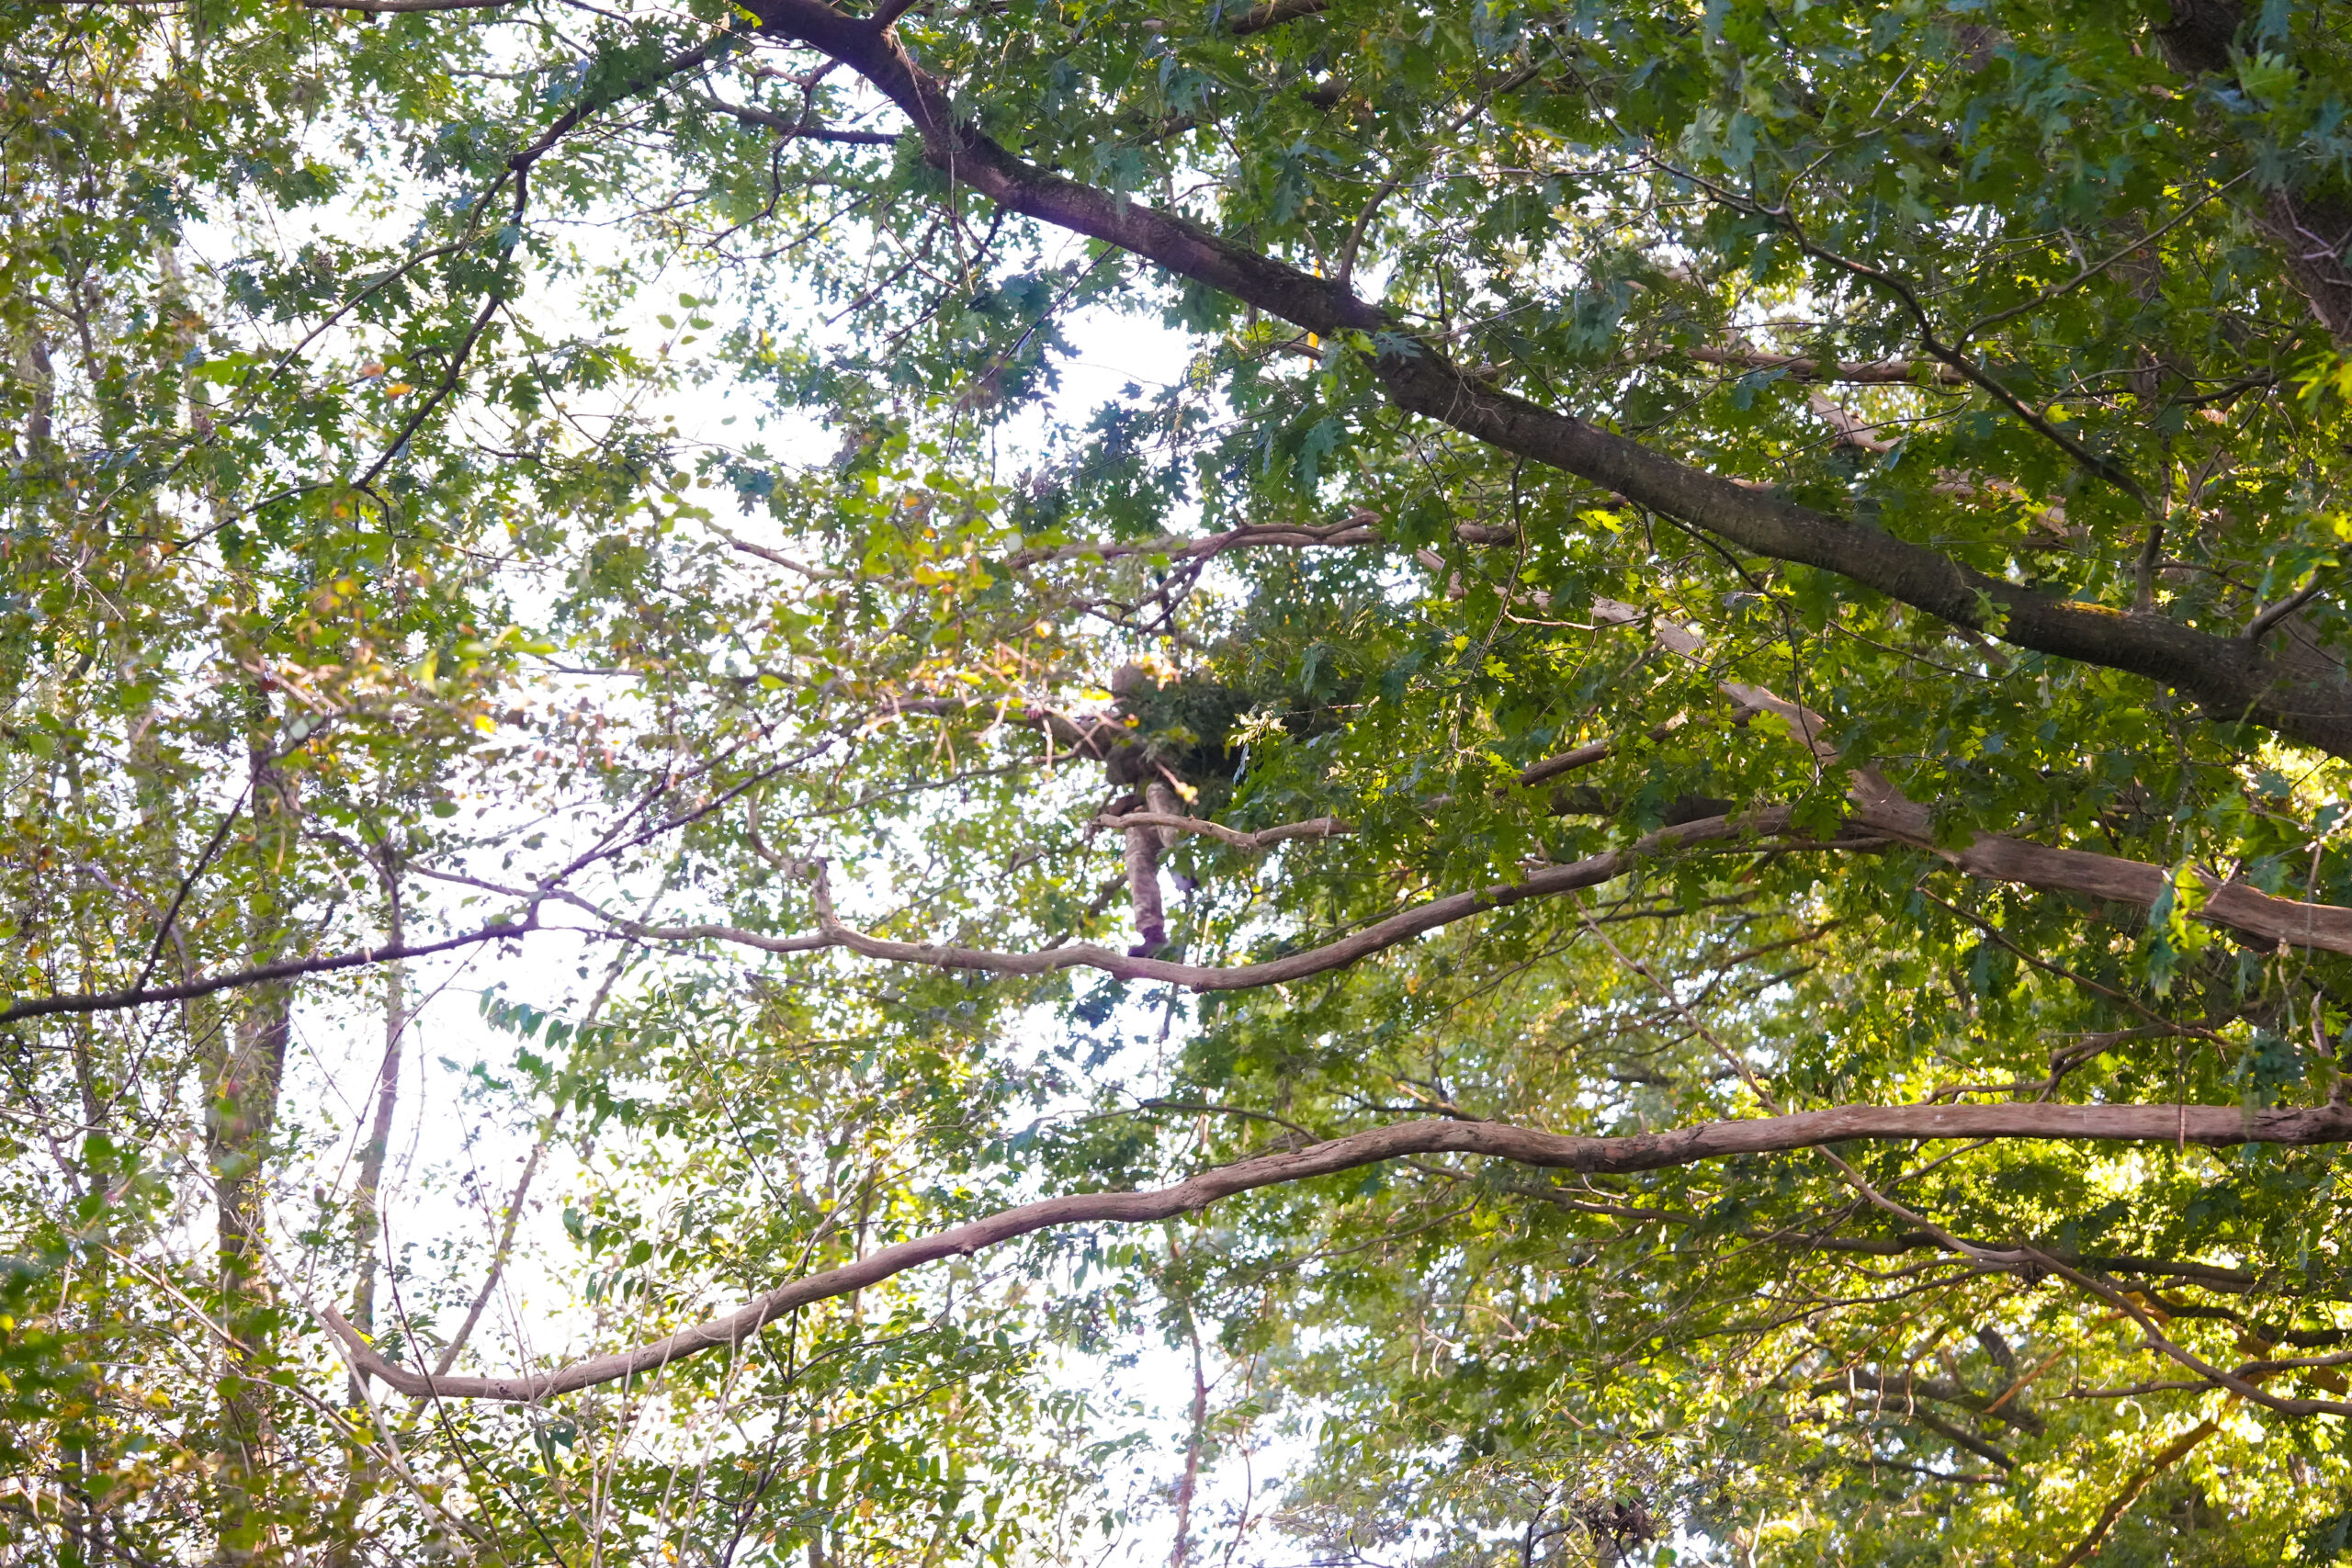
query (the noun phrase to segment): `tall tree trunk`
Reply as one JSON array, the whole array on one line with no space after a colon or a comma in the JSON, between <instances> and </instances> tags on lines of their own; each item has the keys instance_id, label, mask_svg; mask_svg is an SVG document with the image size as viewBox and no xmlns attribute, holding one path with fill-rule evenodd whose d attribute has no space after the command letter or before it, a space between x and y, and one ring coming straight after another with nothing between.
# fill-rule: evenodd
<instances>
[{"instance_id":1,"label":"tall tree trunk","mask_svg":"<svg viewBox=\"0 0 2352 1568\"><path fill-rule=\"evenodd\" d=\"M360 1331L372 1334L378 1247L380 1235L379 1191L395 1113L404 1037L410 1020L405 986L405 964L396 962L386 967L384 1047L376 1081L373 1111L351 1206L351 1235L357 1257L349 1319ZM324 1559L328 1568L349 1568L357 1549L356 1514L378 1480L378 1469L367 1450L355 1447L351 1451L345 1484L334 1514L334 1533ZM383 870L389 905L387 942L396 948L404 942L404 922L396 863L387 848ZM367 1402L362 1381L355 1374L351 1379L349 1402L356 1409Z\"/></svg>"},{"instance_id":2,"label":"tall tree trunk","mask_svg":"<svg viewBox=\"0 0 2352 1568\"><path fill-rule=\"evenodd\" d=\"M357 1251L356 1277L352 1298L351 1321L364 1331L372 1332L379 1215L379 1190L396 1110L404 1035L409 1023L404 964L397 961L386 966L384 1048L377 1078L372 1118L351 1203L351 1231ZM390 896L387 942L395 948L404 943L404 917L394 875L388 868L387 885Z\"/></svg>"},{"instance_id":3,"label":"tall tree trunk","mask_svg":"<svg viewBox=\"0 0 2352 1568\"><path fill-rule=\"evenodd\" d=\"M1187 1302L1185 1314L1187 1333L1191 1343L1193 1389L1184 1470L1174 1495L1175 1529L1170 1568L1184 1568L1190 1556L1191 1517L1204 1447L1208 1389L1204 1376L1203 1355L1197 1326Z\"/></svg>"},{"instance_id":4,"label":"tall tree trunk","mask_svg":"<svg viewBox=\"0 0 2352 1568\"><path fill-rule=\"evenodd\" d=\"M207 1155L217 1212L221 1320L228 1336L219 1381L218 1561L224 1565L275 1562L275 1478L271 1388L277 1314L266 1254L266 1165L290 1026L291 985L280 983L252 987L243 994L233 1028L217 1032L208 1059ZM246 886L251 962L263 963L282 955L289 935L286 881L295 852L300 810L292 780L280 764L267 696L256 691L250 704L248 731L249 805L253 852Z\"/></svg>"}]
</instances>

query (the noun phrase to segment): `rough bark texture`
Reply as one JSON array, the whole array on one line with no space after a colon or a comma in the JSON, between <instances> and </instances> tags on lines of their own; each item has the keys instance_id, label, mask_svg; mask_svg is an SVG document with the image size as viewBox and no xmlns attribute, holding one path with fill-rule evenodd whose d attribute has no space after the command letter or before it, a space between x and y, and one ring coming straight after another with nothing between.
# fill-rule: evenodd
<instances>
[{"instance_id":1,"label":"rough bark texture","mask_svg":"<svg viewBox=\"0 0 2352 1568\"><path fill-rule=\"evenodd\" d=\"M2249 209L2256 225L2278 247L2292 281L2308 301L2313 316L2339 342L2352 341L2352 271L2343 260L2346 245L2352 243L2352 200L2342 194L2288 188L2266 192ZM2240 0L2172 0L2169 24L2153 30L2160 51L2169 66L2188 76L2232 73L2231 49L2241 42L2246 17Z\"/></svg>"},{"instance_id":2,"label":"rough bark texture","mask_svg":"<svg viewBox=\"0 0 2352 1568\"><path fill-rule=\"evenodd\" d=\"M292 987L282 982L255 986L243 994L233 1028L220 1032L208 1066L207 1159L216 1207L221 1324L227 1335L218 1384L219 1561L224 1564L250 1563L266 1556L274 1470L270 1373L277 1316L266 1255L266 1158L274 1126L290 1025ZM277 736L264 694L254 694L249 747L253 868L247 927L253 953L266 959L282 950L290 932L280 876L296 851L300 810L292 781L277 761Z\"/></svg>"}]
</instances>

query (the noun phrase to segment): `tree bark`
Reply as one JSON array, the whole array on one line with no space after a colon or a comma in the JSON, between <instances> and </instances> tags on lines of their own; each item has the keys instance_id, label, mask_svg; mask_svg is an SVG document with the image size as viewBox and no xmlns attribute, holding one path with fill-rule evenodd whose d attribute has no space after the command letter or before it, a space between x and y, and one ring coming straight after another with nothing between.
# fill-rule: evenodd
<instances>
[{"instance_id":1,"label":"tree bark","mask_svg":"<svg viewBox=\"0 0 2352 1568\"><path fill-rule=\"evenodd\" d=\"M795 1280L729 1313L636 1348L585 1359L548 1372L504 1377L436 1377L388 1362L332 1308L322 1314L362 1371L406 1394L528 1403L629 1377L652 1374L685 1357L742 1342L795 1308L862 1290L921 1264L970 1254L1039 1231L1077 1223L1151 1223L1198 1211L1241 1192L1328 1176L1396 1158L1441 1153L1466 1154L1588 1173L1625 1174L1733 1156L1787 1153L1861 1139L2013 1139L2156 1143L2221 1147L2256 1143L2317 1146L2352 1142L2352 1105L2248 1111L2237 1105L2033 1104L1850 1106L1759 1118L1707 1122L1668 1132L1616 1136L1571 1136L1487 1122L1433 1119L1395 1124L1298 1149L1242 1160L1159 1190L1082 1194L1029 1203L878 1250L861 1260ZM2352 1404L2290 1399L2274 1406L2291 1413L2352 1412ZM2046 1267L2047 1256L2021 1248L2016 1264L2023 1272Z\"/></svg>"},{"instance_id":2,"label":"tree bark","mask_svg":"<svg viewBox=\"0 0 2352 1568\"><path fill-rule=\"evenodd\" d=\"M376 1080L373 1112L353 1194L350 1232L356 1254L351 1319L364 1332L372 1333L378 1246L381 1233L379 1201L383 1169L396 1111L403 1040L409 1021L403 964L395 961L386 966L384 1047ZM355 1446L350 1450L348 1474L334 1514L332 1538L325 1555L326 1568L349 1568L356 1550L356 1515L377 1480L378 1470L368 1451ZM395 949L404 945L404 920L397 874L388 852L383 873L389 902L388 936ZM348 1404L356 1408L366 1405L361 1378L351 1376Z\"/></svg>"},{"instance_id":3,"label":"tree bark","mask_svg":"<svg viewBox=\"0 0 2352 1568\"><path fill-rule=\"evenodd\" d=\"M964 186L1018 213L1115 246L1315 333L1370 339L1366 355L1393 403L1488 445L1587 479L1756 556L1823 569L1970 631L1997 636L2020 647L2143 676L2184 693L2221 723L2252 722L2341 758L2352 759L2352 681L2313 649L2201 630L2150 610L2125 611L2058 598L1978 571L1926 547L1716 476L1587 421L1510 395L1469 374L1340 280L1316 276L1182 217L1057 175L1026 162L956 113L947 85L917 65L888 29L877 29L818 0L760 0L759 28L769 36L808 45L849 65L909 117L931 161Z\"/></svg>"},{"instance_id":4,"label":"tree bark","mask_svg":"<svg viewBox=\"0 0 2352 1568\"><path fill-rule=\"evenodd\" d=\"M277 1489L270 1372L274 1370L277 1311L266 1268L266 1169L290 1026L292 985L280 981L255 986L242 995L233 1027L215 1033L215 1047L207 1054L207 1164L214 1190L221 1323L227 1336L218 1383L218 1562L225 1566L276 1561ZM252 839L247 901L250 952L266 960L282 952L289 934L288 876L297 847L299 807L293 782L277 760L277 729L266 693L254 691L248 700L249 809Z\"/></svg>"},{"instance_id":5,"label":"tree bark","mask_svg":"<svg viewBox=\"0 0 2352 1568\"><path fill-rule=\"evenodd\" d=\"M1174 1495L1175 1539L1170 1559L1170 1568L1186 1568L1191 1547L1191 1517L1204 1446L1208 1388L1204 1377L1202 1348L1197 1328L1188 1302L1184 1312L1192 1358L1193 1391L1184 1469Z\"/></svg>"}]
</instances>

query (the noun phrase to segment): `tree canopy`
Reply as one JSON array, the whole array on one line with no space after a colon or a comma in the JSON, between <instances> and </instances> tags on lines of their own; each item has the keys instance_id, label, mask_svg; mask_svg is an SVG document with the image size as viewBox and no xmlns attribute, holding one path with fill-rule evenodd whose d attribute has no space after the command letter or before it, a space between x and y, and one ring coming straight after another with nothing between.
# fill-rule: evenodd
<instances>
[{"instance_id":1,"label":"tree canopy","mask_svg":"<svg viewBox=\"0 0 2352 1568\"><path fill-rule=\"evenodd\" d=\"M2352 1551L2352 46L2340 8L2273 0L0 0L0 1539L45 1563L1237 1563L2314 1564ZM1161 344L1166 380L1078 373Z\"/></svg>"}]
</instances>

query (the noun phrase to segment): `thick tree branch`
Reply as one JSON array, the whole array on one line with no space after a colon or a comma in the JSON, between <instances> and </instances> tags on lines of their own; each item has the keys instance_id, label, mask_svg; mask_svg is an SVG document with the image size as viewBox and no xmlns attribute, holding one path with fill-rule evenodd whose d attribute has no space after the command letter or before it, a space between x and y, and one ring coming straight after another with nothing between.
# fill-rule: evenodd
<instances>
[{"instance_id":1,"label":"thick tree branch","mask_svg":"<svg viewBox=\"0 0 2352 1568\"><path fill-rule=\"evenodd\" d=\"M1329 7L1329 0L1270 0L1235 17L1227 24L1228 31L1236 36L1247 36L1325 12Z\"/></svg>"},{"instance_id":2,"label":"thick tree branch","mask_svg":"<svg viewBox=\"0 0 2352 1568\"><path fill-rule=\"evenodd\" d=\"M1492 1122L1436 1119L1397 1124L1218 1168L1164 1189L1069 1196L1020 1205L958 1226L880 1249L865 1259L790 1282L726 1314L635 1349L586 1359L547 1372L504 1376L437 1377L389 1363L329 1306L321 1314L345 1345L359 1370L412 1396L533 1402L623 1379L649 1374L707 1350L738 1345L795 1308L866 1289L922 1264L970 1254L1037 1232L1075 1224L1149 1223L1197 1212L1227 1197L1413 1156L1464 1154L1589 1173L1626 1173L1664 1168L1724 1157L1791 1152L1859 1139L2019 1139L2110 1142L2183 1142L2218 1148L2255 1143L2312 1146L2352 1142L2352 1106L2248 1111L2238 1106L2012 1104L1993 1106L1851 1106L1751 1120L1708 1122L1670 1132L1617 1136L1568 1136Z\"/></svg>"},{"instance_id":3,"label":"thick tree branch","mask_svg":"<svg viewBox=\"0 0 2352 1568\"><path fill-rule=\"evenodd\" d=\"M2352 758L2352 681L2318 651L2293 645L2274 654L2245 639L2201 631L2149 610L2123 612L2047 595L1971 569L1934 550L1711 474L1570 414L1544 408L1489 385L1401 331L1399 322L1337 281L1314 276L1182 218L1037 168L955 116L945 86L915 65L892 35L878 34L817 0L763 0L761 30L814 47L846 62L909 116L932 158L958 183L1015 211L1121 248L1324 336L1367 335L1377 374L1393 402L1498 448L1583 478L1753 554L1825 570L1951 622L2035 650L2141 675L2184 692L2221 722L2255 722L2337 756Z\"/></svg>"},{"instance_id":4,"label":"thick tree branch","mask_svg":"<svg viewBox=\"0 0 2352 1568\"><path fill-rule=\"evenodd\" d=\"M2172 877L2167 868L2120 857L2046 846L1999 835L1982 835L1962 849L1936 844L1929 808L1907 799L1871 769L1857 773L1852 795L1859 807L1850 821L1930 850L1969 875L2147 907L2161 897ZM2240 882L2223 882L2206 872L2195 874L2206 901L2193 914L2201 920L2255 936L2272 948L2281 943L2352 955L2352 908L2299 902L2268 895Z\"/></svg>"},{"instance_id":5,"label":"thick tree branch","mask_svg":"<svg viewBox=\"0 0 2352 1568\"><path fill-rule=\"evenodd\" d=\"M830 942L877 959L989 973L1040 976L1072 968L1092 968L1124 978L1178 984L1197 990L1243 989L1284 983L1348 965L1449 924L1525 901L1599 886L1628 874L1663 852L1728 840L1807 850L1879 848L1888 837L1928 849L1969 875L2149 908L2171 884L2171 872L2147 863L1985 834L1961 849L1937 843L1929 812L1867 769L1857 775L1848 828L1860 833L1830 840L1782 840L1792 813L1784 807L1694 820L1660 829L1623 849L1532 871L1521 881L1438 897L1327 944L1265 962L1226 966L1202 965L1125 953L1088 942L1021 953L899 942L856 931L837 919L820 877L817 890L819 928ZM2205 901L2191 912L2199 919L2245 933L2262 942L2352 955L2352 908L2303 903L2198 873ZM1123 825L1189 823L1194 819L1132 813L1118 819Z\"/></svg>"}]
</instances>

